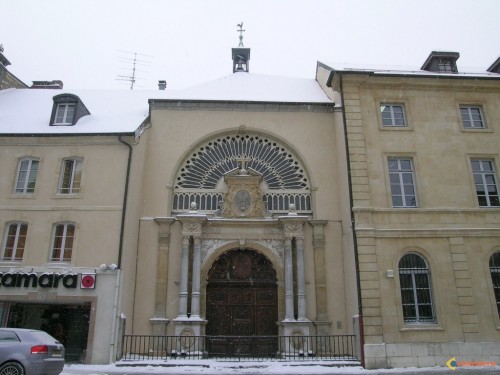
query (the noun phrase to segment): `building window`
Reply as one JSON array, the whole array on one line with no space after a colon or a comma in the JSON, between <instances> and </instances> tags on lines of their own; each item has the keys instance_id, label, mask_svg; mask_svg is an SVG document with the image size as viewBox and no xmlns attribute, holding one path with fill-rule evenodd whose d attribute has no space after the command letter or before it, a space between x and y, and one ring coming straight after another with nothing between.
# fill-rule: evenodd
<instances>
[{"instance_id":1,"label":"building window","mask_svg":"<svg viewBox=\"0 0 500 375\"><path fill-rule=\"evenodd\" d=\"M24 223L12 223L7 226L6 231L4 237L3 248L1 260L4 261L22 261L24 253L26 239L27 233L28 225Z\"/></svg>"},{"instance_id":2,"label":"building window","mask_svg":"<svg viewBox=\"0 0 500 375\"><path fill-rule=\"evenodd\" d=\"M59 103L61 104L57 104L56 113L54 123L54 125L72 125L74 121L74 117L75 113L76 105L75 103Z\"/></svg>"},{"instance_id":3,"label":"building window","mask_svg":"<svg viewBox=\"0 0 500 375\"><path fill-rule=\"evenodd\" d=\"M435 322L435 314L432 300L431 283L431 275L425 260L422 256L414 253L410 253L402 257L399 263L399 274L401 293L401 297L404 321L410 323L414 323Z\"/></svg>"},{"instance_id":4,"label":"building window","mask_svg":"<svg viewBox=\"0 0 500 375\"><path fill-rule=\"evenodd\" d=\"M50 120L50 125L57 126L70 126L75 125L80 118L87 115L90 115L90 113L78 96L71 94L61 94L53 97L53 103L52 112Z\"/></svg>"},{"instance_id":5,"label":"building window","mask_svg":"<svg viewBox=\"0 0 500 375\"><path fill-rule=\"evenodd\" d=\"M82 173L83 159L65 159L63 161L60 180L58 191L58 193L63 194L76 194L80 192L81 178Z\"/></svg>"},{"instance_id":6,"label":"building window","mask_svg":"<svg viewBox=\"0 0 500 375\"><path fill-rule=\"evenodd\" d=\"M75 229L75 225L71 223L66 223L62 224L58 224L54 226L52 246L52 251L50 261L58 261L67 262L71 261L73 247L74 243Z\"/></svg>"},{"instance_id":7,"label":"building window","mask_svg":"<svg viewBox=\"0 0 500 375\"><path fill-rule=\"evenodd\" d=\"M472 160L471 162L474 180L479 206L484 207L496 207L500 206L497 180L494 165L492 160Z\"/></svg>"},{"instance_id":8,"label":"building window","mask_svg":"<svg viewBox=\"0 0 500 375\"><path fill-rule=\"evenodd\" d=\"M223 182L226 175L241 167L244 159L245 169L253 171L263 176L263 201L266 208L271 214L280 214L288 212L289 206L293 203L297 211L303 214L312 214L312 201L310 185L306 169L300 160L287 146L269 138L256 134L230 134L211 138L194 150L183 162L176 178L172 206L172 211L176 213L188 211L192 202L196 202L198 212L216 213L221 207L225 191Z\"/></svg>"},{"instance_id":9,"label":"building window","mask_svg":"<svg viewBox=\"0 0 500 375\"><path fill-rule=\"evenodd\" d=\"M33 193L35 189L36 180L38 171L39 161L32 159L24 159L20 161L17 174L15 189L15 193Z\"/></svg>"},{"instance_id":10,"label":"building window","mask_svg":"<svg viewBox=\"0 0 500 375\"><path fill-rule=\"evenodd\" d=\"M417 200L414 180L413 163L411 158L389 158L388 163L389 175L393 207L417 207Z\"/></svg>"},{"instance_id":11,"label":"building window","mask_svg":"<svg viewBox=\"0 0 500 375\"><path fill-rule=\"evenodd\" d=\"M489 263L491 276L498 313L500 318L500 251L496 251L491 257Z\"/></svg>"},{"instance_id":12,"label":"building window","mask_svg":"<svg viewBox=\"0 0 500 375\"><path fill-rule=\"evenodd\" d=\"M481 107L477 106L460 106L460 110L463 126L464 128L469 129L480 129L485 128L485 124L483 118Z\"/></svg>"},{"instance_id":13,"label":"building window","mask_svg":"<svg viewBox=\"0 0 500 375\"><path fill-rule=\"evenodd\" d=\"M438 62L438 70L442 72L455 72L453 61L449 59L439 59Z\"/></svg>"},{"instance_id":14,"label":"building window","mask_svg":"<svg viewBox=\"0 0 500 375\"><path fill-rule=\"evenodd\" d=\"M404 106L399 104L381 104L380 109L383 127L405 127L406 125Z\"/></svg>"}]
</instances>

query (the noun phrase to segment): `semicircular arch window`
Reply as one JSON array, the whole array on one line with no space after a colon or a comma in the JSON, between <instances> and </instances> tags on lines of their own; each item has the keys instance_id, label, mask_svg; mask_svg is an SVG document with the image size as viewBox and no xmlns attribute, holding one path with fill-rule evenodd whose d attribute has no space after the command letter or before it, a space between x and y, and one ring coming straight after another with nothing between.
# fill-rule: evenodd
<instances>
[{"instance_id":1,"label":"semicircular arch window","mask_svg":"<svg viewBox=\"0 0 500 375\"><path fill-rule=\"evenodd\" d=\"M209 212L215 212L223 198L224 192L224 176L240 167L241 159L246 159L246 168L262 175L263 179L262 192L265 206L270 213L278 213L287 212L291 203L295 204L297 211L304 213L311 213L311 201L309 181L305 169L298 159L285 146L274 140L258 135L250 135L229 135L220 137L207 141L190 154L181 166L175 180L172 212L183 212L189 209L191 202L197 202L198 211Z\"/></svg>"}]
</instances>

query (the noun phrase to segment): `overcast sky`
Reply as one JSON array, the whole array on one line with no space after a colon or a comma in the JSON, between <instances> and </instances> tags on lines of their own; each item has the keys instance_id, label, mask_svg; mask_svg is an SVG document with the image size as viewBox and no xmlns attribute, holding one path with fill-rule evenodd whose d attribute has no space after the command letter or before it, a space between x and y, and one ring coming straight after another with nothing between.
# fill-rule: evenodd
<instances>
[{"instance_id":1,"label":"overcast sky","mask_svg":"<svg viewBox=\"0 0 500 375\"><path fill-rule=\"evenodd\" d=\"M0 0L0 42L5 48L4 54L11 62L10 71L27 84L34 80L63 80L65 89L130 89L129 83L117 80L118 75L131 76L133 63L121 60L133 58L135 52L142 65L138 65L136 89L157 89L157 80L166 79L169 88L183 88L232 74L231 48L238 45L237 23L244 22L244 45L251 48L250 69L252 73L314 78L316 62L351 64L358 66L396 66L420 68L432 50L459 51L458 69L462 71L485 71L500 55L500 0L238 0Z\"/></svg>"}]
</instances>

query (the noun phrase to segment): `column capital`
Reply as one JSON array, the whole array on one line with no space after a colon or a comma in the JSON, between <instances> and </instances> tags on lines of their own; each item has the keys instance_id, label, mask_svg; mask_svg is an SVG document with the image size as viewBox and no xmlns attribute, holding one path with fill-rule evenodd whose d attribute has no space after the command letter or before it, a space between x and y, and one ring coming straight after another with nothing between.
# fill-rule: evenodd
<instances>
[{"instance_id":1,"label":"column capital","mask_svg":"<svg viewBox=\"0 0 500 375\"><path fill-rule=\"evenodd\" d=\"M202 229L203 225L207 222L207 215L201 214L193 214L190 213L186 214L178 215L177 218L182 224L182 235L185 236L201 237L202 233Z\"/></svg>"},{"instance_id":2,"label":"column capital","mask_svg":"<svg viewBox=\"0 0 500 375\"><path fill-rule=\"evenodd\" d=\"M304 236L303 231L303 226L305 222L307 222L308 216L288 215L286 216L282 216L278 217L278 222L282 225L283 231L285 238L296 238Z\"/></svg>"}]
</instances>

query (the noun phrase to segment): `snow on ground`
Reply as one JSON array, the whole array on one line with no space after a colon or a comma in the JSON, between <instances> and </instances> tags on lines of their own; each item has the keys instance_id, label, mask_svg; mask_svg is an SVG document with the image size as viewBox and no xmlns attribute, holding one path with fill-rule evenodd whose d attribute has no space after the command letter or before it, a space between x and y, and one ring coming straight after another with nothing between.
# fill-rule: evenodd
<instances>
[{"instance_id":1,"label":"snow on ground","mask_svg":"<svg viewBox=\"0 0 500 375\"><path fill-rule=\"evenodd\" d=\"M305 375L320 374L357 374L361 375L380 374L433 374L450 373L450 369L446 367L418 368L407 368L372 370L366 370L359 366L354 366L337 362L318 361L314 362L226 362L210 360L191 360L187 361L176 360L174 361L165 361L131 362L106 365L90 365L70 364L66 365L61 375L83 375L106 374L132 374L136 373L147 374L202 374L206 375L239 374L300 374ZM485 368L475 368L473 373L500 373L500 366ZM455 373L467 373L471 374L470 369L460 368Z\"/></svg>"}]
</instances>

